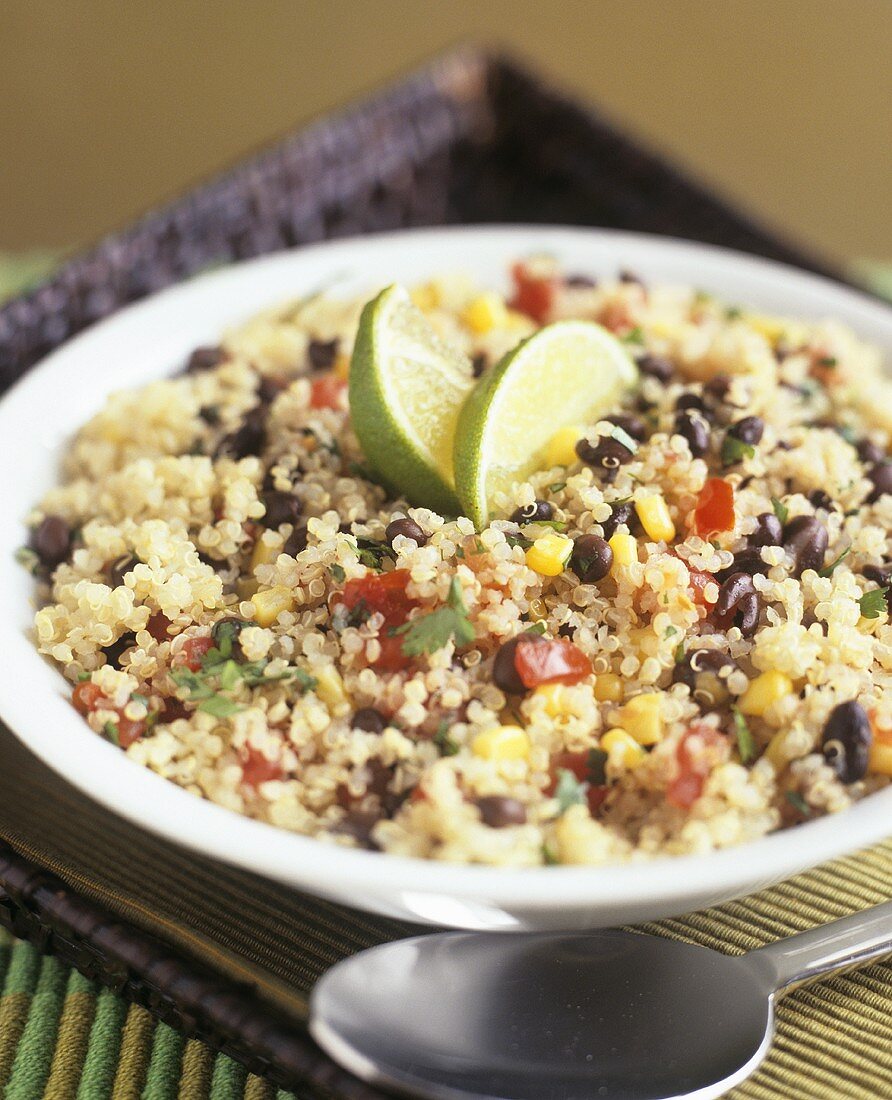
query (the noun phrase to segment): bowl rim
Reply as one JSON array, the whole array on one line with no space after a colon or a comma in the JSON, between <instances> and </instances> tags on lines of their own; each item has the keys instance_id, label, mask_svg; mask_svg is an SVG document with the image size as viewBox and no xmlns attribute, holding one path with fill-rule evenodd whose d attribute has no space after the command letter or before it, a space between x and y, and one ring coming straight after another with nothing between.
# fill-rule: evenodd
<instances>
[{"instance_id":1,"label":"bowl rim","mask_svg":"<svg viewBox=\"0 0 892 1100\"><path fill-rule=\"evenodd\" d=\"M568 906L659 903L665 909L675 898L681 904L699 889L728 894L754 878L770 882L879 841L891 834L892 787L870 795L844 811L703 855L662 856L594 866L505 867L442 862L353 849L311 838L253 819L191 794L129 758L94 734L67 704L42 708L46 720L37 722L25 700L28 693L15 690L43 660L28 636L0 616L0 648L12 657L12 674L0 680L0 714L17 737L43 761L87 795L141 827L206 855L323 894L342 894L345 886L357 892L356 905L363 905L362 891L371 896L430 894L544 911ZM630 249L696 267L697 260L779 283L838 302L847 324L864 323L887 331L892 348L892 307L824 277L769 260L712 245L625 231L544 225L485 225L413 229L346 238L287 250L234 264L173 286L122 309L61 345L14 384L0 401L0 441L8 424L24 414L41 379L60 375L68 359L86 353L177 300L219 290L259 272L296 262L310 269L317 258L341 262L357 249L372 256L400 246L430 249L435 273L437 240L483 240L498 241L508 256L532 252L530 245L605 244L624 262ZM59 738L53 727L60 719L73 733ZM24 517L15 516L20 531Z\"/></svg>"}]
</instances>

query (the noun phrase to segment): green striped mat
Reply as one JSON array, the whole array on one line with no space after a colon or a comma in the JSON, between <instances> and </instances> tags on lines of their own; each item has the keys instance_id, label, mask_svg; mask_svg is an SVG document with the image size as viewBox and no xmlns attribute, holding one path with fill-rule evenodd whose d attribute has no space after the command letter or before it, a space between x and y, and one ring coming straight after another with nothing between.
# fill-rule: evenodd
<instances>
[{"instance_id":1,"label":"green striped mat","mask_svg":"<svg viewBox=\"0 0 892 1100\"><path fill-rule=\"evenodd\" d=\"M181 1033L154 1018L142 1007L126 1004L123 999L26 943L15 940L0 928L0 1095L6 1100L282 1100L299 1100L294 1093L284 1091L253 1075L224 1054L216 1055L200 1041L186 1039Z\"/></svg>"}]
</instances>

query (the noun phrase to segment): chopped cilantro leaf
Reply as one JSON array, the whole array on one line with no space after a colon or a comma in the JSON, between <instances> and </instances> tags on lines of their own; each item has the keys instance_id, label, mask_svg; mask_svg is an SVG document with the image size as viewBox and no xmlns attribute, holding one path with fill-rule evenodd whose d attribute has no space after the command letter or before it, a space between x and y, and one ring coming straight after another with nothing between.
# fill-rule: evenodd
<instances>
[{"instance_id":1,"label":"chopped cilantro leaf","mask_svg":"<svg viewBox=\"0 0 892 1100\"><path fill-rule=\"evenodd\" d=\"M752 458L755 453L755 447L751 444L746 443L732 435L726 433L721 448L721 458L723 466L728 466L736 464L747 458Z\"/></svg>"},{"instance_id":2,"label":"chopped cilantro leaf","mask_svg":"<svg viewBox=\"0 0 892 1100\"><path fill-rule=\"evenodd\" d=\"M519 546L524 549L528 549L532 544L532 540L521 535L506 535L506 542L513 548Z\"/></svg>"},{"instance_id":3,"label":"chopped cilantro leaf","mask_svg":"<svg viewBox=\"0 0 892 1100\"><path fill-rule=\"evenodd\" d=\"M542 846L542 856L544 864L548 866L554 866L559 864L559 859L546 841Z\"/></svg>"},{"instance_id":4,"label":"chopped cilantro leaf","mask_svg":"<svg viewBox=\"0 0 892 1100\"><path fill-rule=\"evenodd\" d=\"M526 633L538 635L544 635L547 631L547 627L544 621L541 620L534 623L527 628L525 632Z\"/></svg>"},{"instance_id":5,"label":"chopped cilantro leaf","mask_svg":"<svg viewBox=\"0 0 892 1100\"><path fill-rule=\"evenodd\" d=\"M453 577L445 606L418 617L393 631L397 635L404 635L402 650L405 656L418 656L424 653L431 653L443 647L453 638L457 647L472 642L475 636L462 595L461 587L457 578Z\"/></svg>"},{"instance_id":6,"label":"chopped cilantro leaf","mask_svg":"<svg viewBox=\"0 0 892 1100\"><path fill-rule=\"evenodd\" d=\"M447 719L443 719L439 724L438 728L433 738L433 742L438 748L442 757L447 757L456 755L460 752L460 747L456 741L449 735L450 723Z\"/></svg>"},{"instance_id":7,"label":"chopped cilantro leaf","mask_svg":"<svg viewBox=\"0 0 892 1100\"><path fill-rule=\"evenodd\" d=\"M219 694L213 694L200 703L197 709L218 718L227 718L242 710L239 705Z\"/></svg>"},{"instance_id":8,"label":"chopped cilantro leaf","mask_svg":"<svg viewBox=\"0 0 892 1100\"><path fill-rule=\"evenodd\" d=\"M735 306L731 306L725 309L725 316L726 320L731 321L739 319L743 316L743 312L740 307Z\"/></svg>"},{"instance_id":9,"label":"chopped cilantro leaf","mask_svg":"<svg viewBox=\"0 0 892 1100\"><path fill-rule=\"evenodd\" d=\"M559 532L565 532L568 526L567 521L555 520L537 520L529 521L531 525L543 527L547 527Z\"/></svg>"},{"instance_id":10,"label":"chopped cilantro leaf","mask_svg":"<svg viewBox=\"0 0 892 1100\"><path fill-rule=\"evenodd\" d=\"M742 764L747 765L757 757L757 746L746 720L738 707L732 707L738 750Z\"/></svg>"},{"instance_id":11,"label":"chopped cilantro leaf","mask_svg":"<svg viewBox=\"0 0 892 1100\"><path fill-rule=\"evenodd\" d=\"M811 816L812 812L811 808L807 803L801 794L797 791L787 791L785 794L786 801L801 814L806 817Z\"/></svg>"},{"instance_id":12,"label":"chopped cilantro leaf","mask_svg":"<svg viewBox=\"0 0 892 1100\"><path fill-rule=\"evenodd\" d=\"M676 635L679 631L674 625L670 625L664 632L664 638L667 639L672 637Z\"/></svg>"},{"instance_id":13,"label":"chopped cilantro leaf","mask_svg":"<svg viewBox=\"0 0 892 1100\"><path fill-rule=\"evenodd\" d=\"M789 509L777 498L772 496L771 499L772 506L774 513L782 525L786 525L789 515Z\"/></svg>"},{"instance_id":14,"label":"chopped cilantro leaf","mask_svg":"<svg viewBox=\"0 0 892 1100\"><path fill-rule=\"evenodd\" d=\"M849 546L842 551L831 563L819 571L819 576L824 577L830 577L835 569L848 555L853 547Z\"/></svg>"},{"instance_id":15,"label":"chopped cilantro leaf","mask_svg":"<svg viewBox=\"0 0 892 1100\"><path fill-rule=\"evenodd\" d=\"M573 772L567 769L559 769L558 777L554 795L558 803L558 813L563 815L570 806L577 804L585 804L588 784L577 780Z\"/></svg>"},{"instance_id":16,"label":"chopped cilantro leaf","mask_svg":"<svg viewBox=\"0 0 892 1100\"><path fill-rule=\"evenodd\" d=\"M39 567L39 559L37 554L30 547L22 546L15 551L14 557L17 563L22 566L30 573L35 574Z\"/></svg>"},{"instance_id":17,"label":"chopped cilantro leaf","mask_svg":"<svg viewBox=\"0 0 892 1100\"><path fill-rule=\"evenodd\" d=\"M103 732L106 738L112 743L119 748L121 748L118 726L114 721L106 721L103 726Z\"/></svg>"},{"instance_id":18,"label":"chopped cilantro leaf","mask_svg":"<svg viewBox=\"0 0 892 1100\"><path fill-rule=\"evenodd\" d=\"M330 571L335 580L339 583L343 583L346 578L346 573L342 566L336 563L330 566Z\"/></svg>"},{"instance_id":19,"label":"chopped cilantro leaf","mask_svg":"<svg viewBox=\"0 0 892 1100\"><path fill-rule=\"evenodd\" d=\"M817 359L817 365L826 368L835 368L838 364L837 358L830 356L825 356Z\"/></svg>"},{"instance_id":20,"label":"chopped cilantro leaf","mask_svg":"<svg viewBox=\"0 0 892 1100\"><path fill-rule=\"evenodd\" d=\"M558 481L553 483L548 486L549 492L556 493L562 491L566 487L567 481Z\"/></svg>"},{"instance_id":21,"label":"chopped cilantro leaf","mask_svg":"<svg viewBox=\"0 0 892 1100\"><path fill-rule=\"evenodd\" d=\"M875 619L887 609L887 595L889 590L888 586L866 592L858 599L861 616L868 619Z\"/></svg>"},{"instance_id":22,"label":"chopped cilantro leaf","mask_svg":"<svg viewBox=\"0 0 892 1100\"><path fill-rule=\"evenodd\" d=\"M357 536L356 538L358 559L362 564L378 571L382 571L384 560L395 560L396 554L388 544Z\"/></svg>"},{"instance_id":23,"label":"chopped cilantro leaf","mask_svg":"<svg viewBox=\"0 0 892 1100\"><path fill-rule=\"evenodd\" d=\"M674 659L676 663L681 663L685 657L685 647L683 639L677 645L674 651Z\"/></svg>"},{"instance_id":24,"label":"chopped cilantro leaf","mask_svg":"<svg viewBox=\"0 0 892 1100\"><path fill-rule=\"evenodd\" d=\"M623 343L627 343L644 344L644 334L642 328L639 326L635 326L620 338Z\"/></svg>"}]
</instances>

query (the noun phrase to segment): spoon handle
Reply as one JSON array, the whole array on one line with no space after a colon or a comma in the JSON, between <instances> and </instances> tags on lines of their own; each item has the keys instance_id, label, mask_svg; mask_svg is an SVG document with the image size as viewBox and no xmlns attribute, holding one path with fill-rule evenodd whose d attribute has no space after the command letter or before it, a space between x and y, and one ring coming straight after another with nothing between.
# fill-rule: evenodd
<instances>
[{"instance_id":1,"label":"spoon handle","mask_svg":"<svg viewBox=\"0 0 892 1100\"><path fill-rule=\"evenodd\" d=\"M778 993L786 993L803 984L853 968L892 952L892 900L849 916L752 951L747 957L760 964L769 963Z\"/></svg>"}]
</instances>

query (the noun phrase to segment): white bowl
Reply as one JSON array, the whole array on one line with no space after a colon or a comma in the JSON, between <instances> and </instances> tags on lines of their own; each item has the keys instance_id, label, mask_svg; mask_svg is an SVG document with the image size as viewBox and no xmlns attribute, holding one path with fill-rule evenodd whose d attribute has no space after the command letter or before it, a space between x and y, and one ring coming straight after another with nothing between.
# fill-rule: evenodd
<instances>
[{"instance_id":1,"label":"white bowl","mask_svg":"<svg viewBox=\"0 0 892 1100\"><path fill-rule=\"evenodd\" d=\"M734 303L800 318L837 317L892 353L892 309L829 281L759 259L691 243L606 231L540 227L490 227L423 230L346 240L269 256L198 277L124 310L61 347L13 388L0 405L0 468L6 469L6 499L0 526L0 648L5 662L0 684L0 713L22 741L51 767L107 807L150 830L196 850L311 893L379 913L430 923L477 929L583 929L676 914L748 893L810 866L880 840L892 833L892 788L869 797L842 814L807 823L743 846L698 857L664 858L632 865L580 868L501 869L410 860L325 844L253 821L195 797L136 764L89 730L68 702L70 690L56 670L36 654L30 635L33 611L31 579L11 561L24 539L23 516L55 481L60 451L75 429L100 406L107 392L170 374L195 346L216 342L222 331L258 311L337 279L338 293L361 292L394 280L412 282L443 271L466 270L495 285L504 285L511 260L536 252L554 253L567 270L613 276L621 265L649 280L692 284Z\"/></svg>"}]
</instances>

